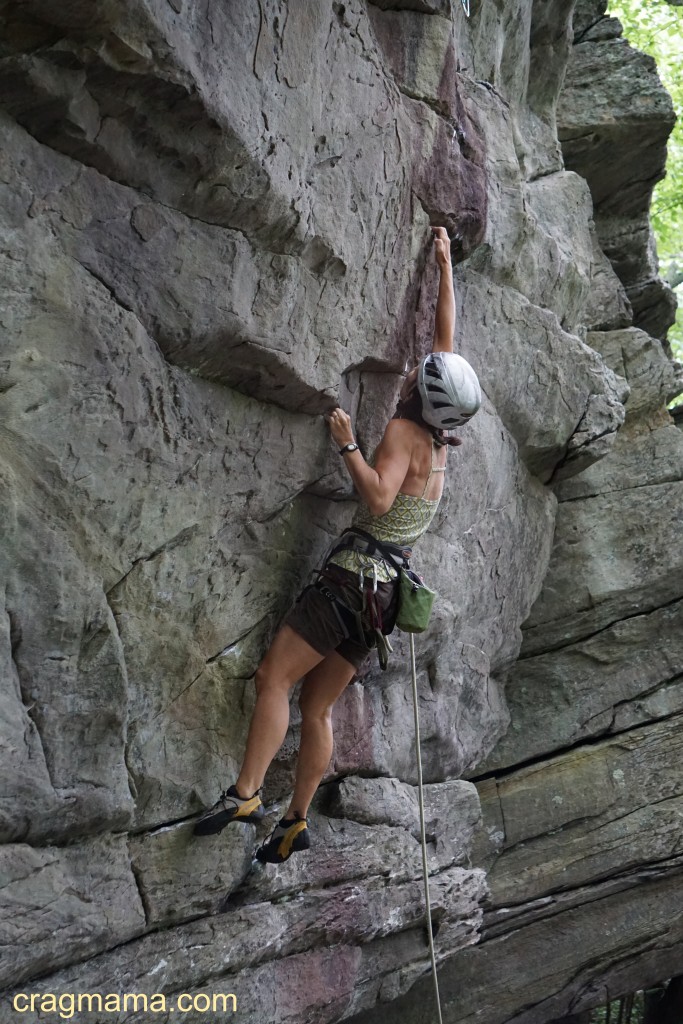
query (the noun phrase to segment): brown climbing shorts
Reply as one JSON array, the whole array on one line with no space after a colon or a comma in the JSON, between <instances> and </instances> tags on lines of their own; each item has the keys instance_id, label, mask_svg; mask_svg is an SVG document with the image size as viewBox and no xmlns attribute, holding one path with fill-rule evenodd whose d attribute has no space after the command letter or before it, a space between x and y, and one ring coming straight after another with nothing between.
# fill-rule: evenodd
<instances>
[{"instance_id":1,"label":"brown climbing shorts","mask_svg":"<svg viewBox=\"0 0 683 1024\"><path fill-rule=\"evenodd\" d=\"M331 601L312 585L304 590L284 622L298 633L311 646L322 655L327 655L334 650L358 670L372 649L354 636L345 638L344 629L340 623ZM328 589L338 594L347 606L359 611L362 607L363 596L358 584L358 574L331 564L324 568L324 581ZM377 582L378 603L385 621L390 622L395 615L398 592L397 582Z\"/></svg>"}]
</instances>

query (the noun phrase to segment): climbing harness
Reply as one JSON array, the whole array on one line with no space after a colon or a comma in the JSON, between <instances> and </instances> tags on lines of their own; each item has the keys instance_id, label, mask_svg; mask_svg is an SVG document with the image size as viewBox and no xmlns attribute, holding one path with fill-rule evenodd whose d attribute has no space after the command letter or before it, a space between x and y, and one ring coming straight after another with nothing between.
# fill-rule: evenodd
<instances>
[{"instance_id":1,"label":"climbing harness","mask_svg":"<svg viewBox=\"0 0 683 1024\"><path fill-rule=\"evenodd\" d=\"M467 17L469 18L470 14L470 0L461 0L463 9Z\"/></svg>"},{"instance_id":2,"label":"climbing harness","mask_svg":"<svg viewBox=\"0 0 683 1024\"><path fill-rule=\"evenodd\" d=\"M400 545L378 540L366 531L354 526L346 531L326 557L326 561L340 551L345 550L352 550L370 557L379 557L397 570L406 567L412 554L412 548L405 545Z\"/></svg>"},{"instance_id":3,"label":"climbing harness","mask_svg":"<svg viewBox=\"0 0 683 1024\"><path fill-rule=\"evenodd\" d=\"M336 616L345 638L359 641L369 648L376 648L380 669L387 669L389 654L394 652L388 638L395 625L395 616L385 620L377 595L378 579L376 565L368 575L362 568L358 574L358 586L363 595L362 606L359 610L347 604L337 591L328 586L326 580L334 583L334 563L328 567L328 560L342 550L352 550L371 557L379 558L388 563L399 573L408 566L412 551L410 547L378 541L369 533L355 527L348 529L326 554L316 580L310 585L329 601Z\"/></svg>"},{"instance_id":4,"label":"climbing harness","mask_svg":"<svg viewBox=\"0 0 683 1024\"><path fill-rule=\"evenodd\" d=\"M414 717L420 820L422 859L425 900L426 917L431 965L438 1019L439 1024L443 1024L437 973L431 915L431 909L429 891L429 876L428 867L422 771L420 743L420 735L414 637L411 632L409 635Z\"/></svg>"},{"instance_id":5,"label":"climbing harness","mask_svg":"<svg viewBox=\"0 0 683 1024\"><path fill-rule=\"evenodd\" d=\"M376 647L380 668L387 669L389 653L394 652L388 637L396 627L405 632L414 633L423 632L428 626L435 594L424 583L423 578L409 568L409 561L412 551L410 547L379 541L370 534L356 526L347 530L327 554L312 586L329 601L346 639L359 640L369 648ZM386 620L377 596L378 582L377 566L374 562L367 578L368 570L361 568L358 572L358 586L363 595L362 608L351 607L337 591L329 586L326 581L335 582L334 563L327 565L330 558L343 550L350 550L382 560L392 566L397 573L395 584L398 590L393 603L393 612Z\"/></svg>"}]
</instances>

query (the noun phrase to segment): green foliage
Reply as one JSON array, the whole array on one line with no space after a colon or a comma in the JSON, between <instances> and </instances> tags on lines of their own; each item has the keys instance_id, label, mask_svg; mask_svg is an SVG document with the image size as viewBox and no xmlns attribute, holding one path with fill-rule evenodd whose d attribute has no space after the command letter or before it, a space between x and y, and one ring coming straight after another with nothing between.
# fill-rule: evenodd
<instances>
[{"instance_id":1,"label":"green foliage","mask_svg":"<svg viewBox=\"0 0 683 1024\"><path fill-rule=\"evenodd\" d=\"M676 290L679 302L676 324L670 329L669 337L675 357L683 361L683 70L683 7L673 7L664 0L613 0L609 3L608 14L619 19L624 29L624 35L633 46L655 58L661 79L672 98L678 119L668 144L667 175L655 188L651 210L651 217L657 243L661 273Z\"/></svg>"},{"instance_id":2,"label":"green foliage","mask_svg":"<svg viewBox=\"0 0 683 1024\"><path fill-rule=\"evenodd\" d=\"M644 1015L644 991L640 991L613 1001L608 1004L593 1011L591 1018L591 1024L642 1024Z\"/></svg>"}]
</instances>

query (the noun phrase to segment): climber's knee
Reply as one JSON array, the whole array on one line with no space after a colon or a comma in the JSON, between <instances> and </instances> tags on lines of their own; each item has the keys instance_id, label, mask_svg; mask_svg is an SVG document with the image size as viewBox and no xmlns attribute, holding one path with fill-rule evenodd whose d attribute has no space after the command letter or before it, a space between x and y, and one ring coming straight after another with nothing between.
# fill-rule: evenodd
<instances>
[{"instance_id":1,"label":"climber's knee","mask_svg":"<svg viewBox=\"0 0 683 1024\"><path fill-rule=\"evenodd\" d=\"M315 694L314 690L304 685L300 694L298 703L302 716L303 720L315 720L331 722L332 710L334 702L330 703L321 699L319 695Z\"/></svg>"},{"instance_id":2,"label":"climber's knee","mask_svg":"<svg viewBox=\"0 0 683 1024\"><path fill-rule=\"evenodd\" d=\"M264 693L288 693L298 681L325 657L312 647L292 628L285 624L277 633L268 651L255 674L254 680L258 697Z\"/></svg>"},{"instance_id":3,"label":"climber's knee","mask_svg":"<svg viewBox=\"0 0 683 1024\"><path fill-rule=\"evenodd\" d=\"M261 696L265 694L282 693L288 693L291 688L292 684L287 678L276 672L271 668L262 664L257 670L254 677L254 682L257 696Z\"/></svg>"}]
</instances>

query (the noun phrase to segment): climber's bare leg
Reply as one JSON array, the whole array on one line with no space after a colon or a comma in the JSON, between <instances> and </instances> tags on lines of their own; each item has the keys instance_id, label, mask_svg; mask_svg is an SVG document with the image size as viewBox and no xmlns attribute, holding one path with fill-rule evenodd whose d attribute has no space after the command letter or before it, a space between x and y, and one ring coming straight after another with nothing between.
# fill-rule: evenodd
<instances>
[{"instance_id":1,"label":"climber's bare leg","mask_svg":"<svg viewBox=\"0 0 683 1024\"><path fill-rule=\"evenodd\" d=\"M290 626L284 625L277 633L255 676L257 697L251 720L243 763L236 785L238 793L245 798L253 794L262 786L266 771L284 740L289 725L289 693L299 680L325 658L313 648Z\"/></svg>"},{"instance_id":2,"label":"climber's bare leg","mask_svg":"<svg viewBox=\"0 0 683 1024\"><path fill-rule=\"evenodd\" d=\"M294 793L284 818L306 817L311 800L330 762L333 750L333 738L331 717L333 705L356 673L355 667L336 652L332 652L307 674L302 687L299 703L302 714L301 738L297 766Z\"/></svg>"}]
</instances>

